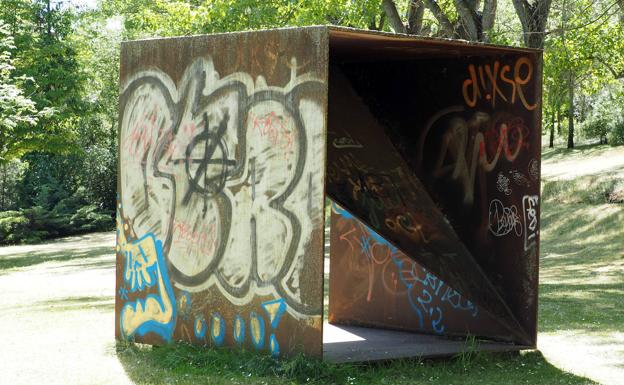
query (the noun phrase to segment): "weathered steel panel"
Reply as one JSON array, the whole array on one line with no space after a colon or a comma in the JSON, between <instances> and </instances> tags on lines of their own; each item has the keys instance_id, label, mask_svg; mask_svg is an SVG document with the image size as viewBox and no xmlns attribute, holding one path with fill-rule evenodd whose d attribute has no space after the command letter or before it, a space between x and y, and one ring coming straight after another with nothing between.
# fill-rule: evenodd
<instances>
[{"instance_id":1,"label":"weathered steel panel","mask_svg":"<svg viewBox=\"0 0 624 385\"><path fill-rule=\"evenodd\" d=\"M512 340L510 333L491 316L423 266L402 252L346 210L334 203L331 210L330 256L329 322L344 325L355 325L388 328L448 336L463 336L468 335L493 337L500 340Z\"/></svg>"},{"instance_id":2,"label":"weathered steel panel","mask_svg":"<svg viewBox=\"0 0 624 385\"><path fill-rule=\"evenodd\" d=\"M186 340L195 343L247 347L277 355L301 351L319 357L322 353L324 177L327 95L327 31L324 27L138 41L122 44L119 146L116 337L150 343Z\"/></svg>"},{"instance_id":3,"label":"weathered steel panel","mask_svg":"<svg viewBox=\"0 0 624 385\"><path fill-rule=\"evenodd\" d=\"M327 192L330 197L363 221L383 237L438 276L505 325L509 332L525 343L526 339L513 314L458 236L452 225L438 207L419 179L415 177L410 167L393 145L384 128L352 86L350 81L338 67L330 66L328 133L328 179Z\"/></svg>"},{"instance_id":4,"label":"weathered steel panel","mask_svg":"<svg viewBox=\"0 0 624 385\"><path fill-rule=\"evenodd\" d=\"M330 102L328 159L329 195L406 253L516 332L516 341L526 345L535 345L536 330L539 227L539 207L541 76L541 55L537 52L435 41L420 42L402 37L396 40L386 35L377 36L365 47L360 44L349 48L345 41L356 37L340 35L340 50L330 52L330 61L337 69L330 72ZM350 95L336 88L335 79L342 76L348 79L345 83L354 90ZM333 93L340 94L335 100L362 99L349 105L333 109ZM457 236L448 233L442 238L445 221ZM437 252L431 245L436 238L442 242ZM382 52L388 52L394 60L383 60ZM370 52L378 52L377 58L371 57ZM431 212L443 215L444 221ZM367 60L357 60L363 54ZM411 232L412 240L406 238Z\"/></svg>"},{"instance_id":5,"label":"weathered steel panel","mask_svg":"<svg viewBox=\"0 0 624 385\"><path fill-rule=\"evenodd\" d=\"M541 56L535 51L322 27L302 28L139 41L122 44L120 89L116 337L157 344L173 340L244 347L279 355L301 351L319 357L322 353L324 191L355 217L332 215L330 321L451 335L470 333L514 342L520 346L535 346L536 331L539 223Z\"/></svg>"}]
</instances>

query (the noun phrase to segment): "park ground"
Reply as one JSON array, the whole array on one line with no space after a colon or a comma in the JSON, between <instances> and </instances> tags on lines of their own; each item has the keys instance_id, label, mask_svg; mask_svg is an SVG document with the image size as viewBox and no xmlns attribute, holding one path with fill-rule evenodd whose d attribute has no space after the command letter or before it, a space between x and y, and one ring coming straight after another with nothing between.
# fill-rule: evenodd
<instances>
[{"instance_id":1,"label":"park ground","mask_svg":"<svg viewBox=\"0 0 624 385\"><path fill-rule=\"evenodd\" d=\"M404 384L624 384L624 147L588 146L570 150L544 150L542 172L542 228L538 351L497 355L474 354L469 351L454 358L434 361L407 360L381 364L336 366L299 358L275 362L269 357L202 349L181 344L158 348L116 344L114 340L114 233L98 233L58 240L47 244L0 248L0 383L13 384L124 384L128 383L289 384L297 383Z\"/></svg>"}]
</instances>

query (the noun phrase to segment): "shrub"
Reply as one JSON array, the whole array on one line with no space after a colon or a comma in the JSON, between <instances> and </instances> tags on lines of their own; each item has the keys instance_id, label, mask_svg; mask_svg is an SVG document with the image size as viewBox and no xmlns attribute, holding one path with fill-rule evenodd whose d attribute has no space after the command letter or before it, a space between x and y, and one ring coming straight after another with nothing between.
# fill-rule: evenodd
<instances>
[{"instance_id":1,"label":"shrub","mask_svg":"<svg viewBox=\"0 0 624 385\"><path fill-rule=\"evenodd\" d=\"M82 207L87 206L89 203L86 197L86 193L84 187L79 187L76 192L72 195L59 201L54 207L52 211L60 215L65 214L72 214L78 211Z\"/></svg>"},{"instance_id":2,"label":"shrub","mask_svg":"<svg viewBox=\"0 0 624 385\"><path fill-rule=\"evenodd\" d=\"M86 192L90 202L94 203L99 207L106 210L115 210L116 204L117 163L116 152L102 146L94 145L86 148L82 171L82 182L86 188Z\"/></svg>"},{"instance_id":3,"label":"shrub","mask_svg":"<svg viewBox=\"0 0 624 385\"><path fill-rule=\"evenodd\" d=\"M20 211L8 211L6 212L0 213L0 243L4 243L8 244L12 243L16 243L28 237L29 229L29 220Z\"/></svg>"},{"instance_id":4,"label":"shrub","mask_svg":"<svg viewBox=\"0 0 624 385\"><path fill-rule=\"evenodd\" d=\"M587 138L599 138L601 144L606 143L608 135L611 130L611 124L606 116L599 116L587 120L583 123L582 127L582 131Z\"/></svg>"},{"instance_id":5,"label":"shrub","mask_svg":"<svg viewBox=\"0 0 624 385\"><path fill-rule=\"evenodd\" d=\"M70 224L71 228L76 232L85 232L103 230L108 230L113 228L113 222L111 213L102 212L98 210L97 206L93 205L89 205L81 208L72 216L71 215Z\"/></svg>"},{"instance_id":6,"label":"shrub","mask_svg":"<svg viewBox=\"0 0 624 385\"><path fill-rule=\"evenodd\" d=\"M89 205L70 210L73 205L80 200L66 200L65 202L61 201L54 210L47 210L41 206L37 206L19 211L12 211L0 212L0 244L31 243L36 243L52 238L79 234L88 232L110 230L114 228L112 213L100 211L96 205Z\"/></svg>"},{"instance_id":7,"label":"shrub","mask_svg":"<svg viewBox=\"0 0 624 385\"><path fill-rule=\"evenodd\" d=\"M611 131L609 135L609 142L613 145L620 145L624 144L624 117L622 117L613 124Z\"/></svg>"}]
</instances>

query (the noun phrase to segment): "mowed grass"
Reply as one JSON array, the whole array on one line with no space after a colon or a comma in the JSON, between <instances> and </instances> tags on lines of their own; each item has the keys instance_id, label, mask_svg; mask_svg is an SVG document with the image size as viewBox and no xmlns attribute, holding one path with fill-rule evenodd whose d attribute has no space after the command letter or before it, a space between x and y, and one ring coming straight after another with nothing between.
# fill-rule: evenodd
<instances>
[{"instance_id":1,"label":"mowed grass","mask_svg":"<svg viewBox=\"0 0 624 385\"><path fill-rule=\"evenodd\" d=\"M570 163L570 158L603 160L602 164L618 161L622 166L604 171L593 172L579 167L577 175L553 176L542 183L541 243L540 305L539 330L543 332L554 332L568 330L578 330L605 334L624 331L624 147L612 148L605 146L589 146L574 150L551 150L546 152L543 168L548 169L549 165L557 163L557 159Z\"/></svg>"},{"instance_id":2,"label":"mowed grass","mask_svg":"<svg viewBox=\"0 0 624 385\"><path fill-rule=\"evenodd\" d=\"M132 381L138 384L294 384L400 384L493 384L595 384L595 382L563 371L548 363L539 352L509 353L494 355L467 351L451 359L429 360L398 360L378 363L346 364L331 364L301 356L277 360L265 355L221 349L204 348L182 343L177 343L161 347L154 347L132 344L118 344L118 355Z\"/></svg>"},{"instance_id":3,"label":"mowed grass","mask_svg":"<svg viewBox=\"0 0 624 385\"><path fill-rule=\"evenodd\" d=\"M617 345L624 326L624 208L621 197L624 192L624 147L590 146L574 150L545 150L544 155L542 185L540 294L538 347L544 346L545 356L538 351L499 354L479 353L471 349L450 359L436 360L408 360L363 364L335 365L304 357L277 360L267 356L245 352L204 348L181 343L158 347L130 344L118 344L118 356L132 380L140 384L172 383L187 384L203 383L208 384L582 384L617 383L618 373L609 373L610 368L624 369L624 344ZM601 362L605 367L584 364L589 353L610 355ZM600 381L596 382L584 377L583 372ZM568 342L575 350L565 348Z\"/></svg>"}]
</instances>

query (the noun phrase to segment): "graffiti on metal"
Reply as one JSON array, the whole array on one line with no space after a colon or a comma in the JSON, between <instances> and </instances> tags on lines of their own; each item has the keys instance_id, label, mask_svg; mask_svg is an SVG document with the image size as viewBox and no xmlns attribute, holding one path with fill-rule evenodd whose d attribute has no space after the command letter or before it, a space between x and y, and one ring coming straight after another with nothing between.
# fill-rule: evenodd
<instances>
[{"instance_id":1,"label":"graffiti on metal","mask_svg":"<svg viewBox=\"0 0 624 385\"><path fill-rule=\"evenodd\" d=\"M331 200L330 241L329 321L453 336L473 334L528 346L535 345L539 238L541 60L538 52L403 38L324 27L305 28L131 42L122 44L119 130L116 337L156 344L177 340L263 351L276 356L302 352L322 356L322 338L325 200Z\"/></svg>"},{"instance_id":2,"label":"graffiti on metal","mask_svg":"<svg viewBox=\"0 0 624 385\"><path fill-rule=\"evenodd\" d=\"M298 73L297 57L281 69L290 73L290 80L282 86L268 85L262 75L254 79L247 72L217 73L212 55L204 55L191 62L176 83L171 75L154 67L130 73L122 87L120 102L120 202L118 216L118 262L130 294L124 298L118 320L120 334L127 339L152 333L169 342L174 334L219 345L244 343L279 354L281 344L276 336L283 314L287 313L293 320L319 323L322 301L307 299L303 280L304 256L322 225L322 169L315 166L323 160L324 105L316 95L323 95L324 81L311 73ZM208 297L218 306L208 306Z\"/></svg>"}]
</instances>

